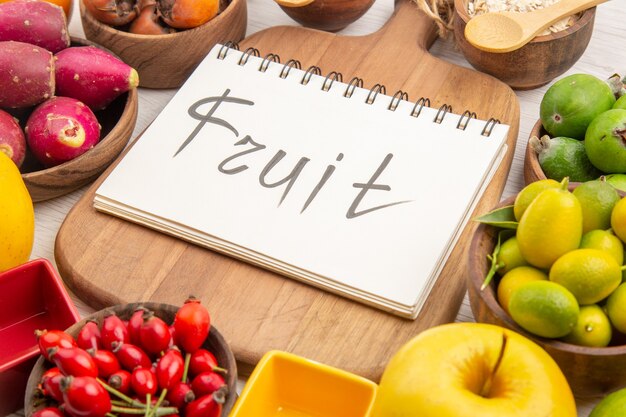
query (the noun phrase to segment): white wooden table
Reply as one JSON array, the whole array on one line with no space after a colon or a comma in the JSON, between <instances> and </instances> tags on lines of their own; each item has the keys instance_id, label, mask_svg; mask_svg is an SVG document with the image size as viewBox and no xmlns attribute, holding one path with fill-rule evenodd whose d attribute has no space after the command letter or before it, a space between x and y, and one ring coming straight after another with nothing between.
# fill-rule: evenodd
<instances>
[{"instance_id":1,"label":"white wooden table","mask_svg":"<svg viewBox=\"0 0 626 417\"><path fill-rule=\"evenodd\" d=\"M616 72L624 74L626 70L626 0L614 0L598 7L593 36L585 53L575 66L569 70L567 74L585 72L604 78ZM86 190L82 189L68 195L35 205L36 226L34 247L31 257L36 258L42 257L54 261L54 241L60 226L67 213ZM521 109L521 117L518 142L513 163L503 196L504 198L516 193L523 187L523 162L527 139L531 128L538 118L539 104L547 86L535 90L518 92ZM271 0L248 0L248 35L267 27L284 24L289 25L296 24ZM155 90L139 89L139 114L133 138L145 129L174 94L176 90ZM340 33L357 35L373 32L382 26L393 12L393 0L378 0L367 14ZM433 54L450 62L463 66L470 67L460 52L456 50L452 41L438 40L430 50ZM70 33L74 36L84 37L77 3L70 24ZM466 299L457 317L457 321L473 321L472 314ZM587 416L594 401L580 401L579 402L579 417ZM94 310L74 296L73 298L82 316Z\"/></svg>"}]
</instances>

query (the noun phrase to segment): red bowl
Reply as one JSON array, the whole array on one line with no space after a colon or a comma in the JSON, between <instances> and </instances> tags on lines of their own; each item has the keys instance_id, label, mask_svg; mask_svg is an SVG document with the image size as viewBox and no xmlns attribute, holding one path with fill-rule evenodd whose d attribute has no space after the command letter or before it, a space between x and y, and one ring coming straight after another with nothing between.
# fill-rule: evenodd
<instances>
[{"instance_id":1,"label":"red bowl","mask_svg":"<svg viewBox=\"0 0 626 417\"><path fill-rule=\"evenodd\" d=\"M38 329L65 329L80 320L79 314L66 291L58 274L49 261L45 259L38 259L1 273L0 274L0 415L5 415L23 407L24 394L29 374L39 354L34 331Z\"/></svg>"}]
</instances>

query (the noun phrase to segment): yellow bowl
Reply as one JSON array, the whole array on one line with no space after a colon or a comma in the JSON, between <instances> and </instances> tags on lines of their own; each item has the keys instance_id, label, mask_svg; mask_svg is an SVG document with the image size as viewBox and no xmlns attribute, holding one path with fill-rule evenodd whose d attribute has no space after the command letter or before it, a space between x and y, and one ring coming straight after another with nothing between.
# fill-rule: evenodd
<instances>
[{"instance_id":1,"label":"yellow bowl","mask_svg":"<svg viewBox=\"0 0 626 417\"><path fill-rule=\"evenodd\" d=\"M348 372L281 351L271 351L265 354L252 373L229 417L273 417L277 415L305 417L364 417L369 416L376 394L377 386L374 382Z\"/></svg>"}]
</instances>

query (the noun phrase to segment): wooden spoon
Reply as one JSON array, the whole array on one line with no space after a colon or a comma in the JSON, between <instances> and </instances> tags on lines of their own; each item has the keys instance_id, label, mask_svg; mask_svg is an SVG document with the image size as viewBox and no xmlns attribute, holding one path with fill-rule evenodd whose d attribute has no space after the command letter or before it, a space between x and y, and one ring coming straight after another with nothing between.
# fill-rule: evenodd
<instances>
[{"instance_id":1,"label":"wooden spoon","mask_svg":"<svg viewBox=\"0 0 626 417\"><path fill-rule=\"evenodd\" d=\"M602 3L608 0L563 0L551 6L526 13L516 12L500 12L488 13L474 17L467 24L465 30L465 36L469 43L479 49L489 52L502 53L516 50L532 40L536 35L554 23L563 18L577 13Z\"/></svg>"}]
</instances>

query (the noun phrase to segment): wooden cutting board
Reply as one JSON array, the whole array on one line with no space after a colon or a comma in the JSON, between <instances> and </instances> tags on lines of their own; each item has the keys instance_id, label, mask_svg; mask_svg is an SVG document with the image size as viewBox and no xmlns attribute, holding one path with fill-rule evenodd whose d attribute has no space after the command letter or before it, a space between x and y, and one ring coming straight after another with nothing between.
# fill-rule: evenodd
<instances>
[{"instance_id":1,"label":"wooden cutting board","mask_svg":"<svg viewBox=\"0 0 626 417\"><path fill-rule=\"evenodd\" d=\"M292 352L378 380L391 355L403 344L421 331L437 324L454 321L464 294L469 238L474 225L467 226L418 318L414 321L403 319L322 291L131 223L95 211L92 206L94 192L109 170L88 191L68 215L58 234L55 251L57 265L67 285L82 299L95 308L121 303L145 300L181 304L190 293L198 297L210 308L215 325L226 337L245 373L267 350L278 349ZM241 50L251 45L260 50L262 56L271 52L279 54L283 63L292 58L300 60L304 69L317 64L324 74L334 71L342 72L344 81L356 75L364 79L366 89L379 82L386 85L388 94L403 89L414 102L422 96L431 98L431 106L437 108L447 102L458 115L468 108L484 120L494 117L511 126L508 139L509 152L478 206L477 212L484 212L499 201L511 165L519 124L519 105L515 94L504 84L489 76L442 61L430 55L427 50L436 38L435 25L408 0L400 0L390 21L379 32L366 36L348 37L297 27L274 27L250 36L241 43ZM455 170L463 176L463 166L442 166L441 170ZM320 123L312 113L311 123Z\"/></svg>"}]
</instances>

